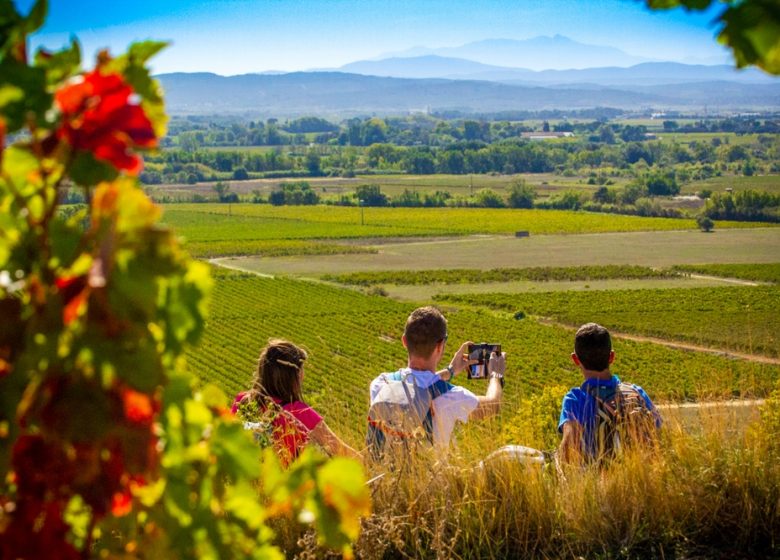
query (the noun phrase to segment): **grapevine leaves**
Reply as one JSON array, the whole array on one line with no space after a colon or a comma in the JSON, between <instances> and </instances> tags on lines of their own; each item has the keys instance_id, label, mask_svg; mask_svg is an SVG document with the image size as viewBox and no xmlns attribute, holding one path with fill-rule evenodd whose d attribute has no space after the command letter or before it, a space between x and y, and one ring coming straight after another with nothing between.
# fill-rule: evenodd
<instances>
[{"instance_id":1,"label":"grapevine leaves","mask_svg":"<svg viewBox=\"0 0 780 560\"><path fill-rule=\"evenodd\" d=\"M369 502L360 465L341 459L332 464L310 451L285 472L270 448L261 464L259 448L225 408L226 396L213 386L194 393L192 377L184 372L183 353L203 332L211 284L208 266L188 259L171 231L159 226L160 209L141 191L135 178L141 167L140 150L154 149L167 123L161 90L145 63L166 44L158 42L136 43L117 59L101 52L95 69L79 74L80 48L76 39L56 54L40 50L29 65L25 37L43 23L47 4L40 0L26 18L18 15L11 0L0 0L0 317L0 472L14 473L0 481L0 557L40 557L38 546L70 556L229 557L282 558L265 523L270 517L303 509L314 516L323 542L347 551ZM88 187L88 209L58 207L58 188L74 184ZM5 134L27 128L7 149ZM264 481L264 496L256 489L263 469L271 476ZM280 492L287 497L282 505L274 503ZM29 520L45 520L40 528Z\"/></svg>"}]
</instances>

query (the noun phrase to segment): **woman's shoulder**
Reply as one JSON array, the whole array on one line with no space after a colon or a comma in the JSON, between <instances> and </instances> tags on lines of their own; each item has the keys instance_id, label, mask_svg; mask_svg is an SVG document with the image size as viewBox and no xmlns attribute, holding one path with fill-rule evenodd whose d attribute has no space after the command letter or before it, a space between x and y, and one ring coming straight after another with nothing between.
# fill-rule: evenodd
<instances>
[{"instance_id":1,"label":"woman's shoulder","mask_svg":"<svg viewBox=\"0 0 780 560\"><path fill-rule=\"evenodd\" d=\"M322 421L321 415L309 405L302 401L294 401L294 402L283 405L282 408L291 414L297 419L302 422L307 429L311 430Z\"/></svg>"}]
</instances>

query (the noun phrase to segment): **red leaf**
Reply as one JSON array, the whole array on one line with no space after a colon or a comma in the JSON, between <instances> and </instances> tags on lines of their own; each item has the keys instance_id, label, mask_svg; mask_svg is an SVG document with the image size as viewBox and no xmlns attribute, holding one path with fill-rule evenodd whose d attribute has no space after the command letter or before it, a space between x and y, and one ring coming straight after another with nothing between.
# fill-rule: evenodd
<instances>
[{"instance_id":1,"label":"red leaf","mask_svg":"<svg viewBox=\"0 0 780 560\"><path fill-rule=\"evenodd\" d=\"M132 498L129 492L125 491L126 492L118 492L113 495L111 506L111 512L114 516L119 517L126 515L132 511Z\"/></svg>"},{"instance_id":2,"label":"red leaf","mask_svg":"<svg viewBox=\"0 0 780 560\"><path fill-rule=\"evenodd\" d=\"M72 298L63 308L63 323L67 326L76 319L77 319L88 299L89 294L89 290L85 289Z\"/></svg>"},{"instance_id":3,"label":"red leaf","mask_svg":"<svg viewBox=\"0 0 780 560\"><path fill-rule=\"evenodd\" d=\"M58 137L66 141L76 150L91 151L96 158L109 162L118 169L137 175L141 168L142 160L132 151L136 148L150 148L158 145L151 123L141 107L132 101L134 92L120 74L102 74L99 68L85 75L80 81L69 84L55 93L55 100L63 115L63 122L57 132Z\"/></svg>"},{"instance_id":4,"label":"red leaf","mask_svg":"<svg viewBox=\"0 0 780 560\"><path fill-rule=\"evenodd\" d=\"M152 398L147 394L126 388L121 391L121 396L124 407L125 417L133 423L148 424L152 422L154 415L154 408Z\"/></svg>"}]
</instances>

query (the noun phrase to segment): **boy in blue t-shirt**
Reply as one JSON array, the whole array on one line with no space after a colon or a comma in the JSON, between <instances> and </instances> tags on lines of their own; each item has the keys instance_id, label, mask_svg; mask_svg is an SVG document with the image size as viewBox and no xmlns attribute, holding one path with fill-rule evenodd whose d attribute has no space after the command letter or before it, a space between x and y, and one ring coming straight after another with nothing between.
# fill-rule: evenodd
<instances>
[{"instance_id":1,"label":"boy in blue t-shirt","mask_svg":"<svg viewBox=\"0 0 780 560\"><path fill-rule=\"evenodd\" d=\"M660 428L660 418L649 397L641 387L621 382L619 378L610 372L610 365L614 359L610 334L605 328L595 323L588 323L579 328L575 337L575 351L571 354L573 362L580 368L585 380L581 386L573 388L564 396L558 430L563 435L559 450L559 456L565 462L589 462L600 459L606 447L613 450L614 430L609 432L610 444L605 443L604 417L608 418L607 422L619 423L625 417L616 413L611 416L615 403L619 401L621 410L648 416L650 424Z\"/></svg>"}]
</instances>

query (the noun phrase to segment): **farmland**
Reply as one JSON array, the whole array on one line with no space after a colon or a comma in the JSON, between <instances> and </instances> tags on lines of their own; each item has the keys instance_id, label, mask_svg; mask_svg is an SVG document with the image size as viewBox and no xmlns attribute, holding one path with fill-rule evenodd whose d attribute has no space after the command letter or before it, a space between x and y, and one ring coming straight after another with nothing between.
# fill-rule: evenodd
<instances>
[{"instance_id":1,"label":"farmland","mask_svg":"<svg viewBox=\"0 0 780 560\"><path fill-rule=\"evenodd\" d=\"M311 355L306 368L305 396L353 445L361 447L368 383L378 372L395 369L406 362L400 335L406 316L417 305L434 301L446 309L451 340L499 340L510 355L511 370L501 434L511 442L516 408L548 387L578 384L579 374L570 362L571 332L568 327L537 322L536 316L548 317L565 326L595 319L618 331L770 356L778 356L777 289L773 287L734 287L718 277L770 280L776 276L780 228L719 222L715 234L702 234L691 221L559 211L459 208L367 208L320 206L297 207L250 204L177 204L166 206L164 217L186 240L190 252L247 272L215 268L216 289L203 343L189 354L190 367L204 380L213 380L231 394L247 387L260 349L269 337L285 337L305 346ZM654 398L662 401L766 394L780 378L780 366L675 349L648 342L616 340L616 371L649 388ZM485 388L478 381L458 380L479 393ZM394 299L364 292L383 287ZM512 234L518 230L530 231L530 237L519 239ZM522 310L526 318L514 318Z\"/></svg>"},{"instance_id":2,"label":"farmland","mask_svg":"<svg viewBox=\"0 0 780 560\"><path fill-rule=\"evenodd\" d=\"M481 269L550 266L560 267L628 264L662 268L680 264L717 263L773 263L779 260L780 228L729 229L706 234L696 231L673 231L559 235L532 235L524 240L506 236L474 236L445 239L373 240L354 241L378 249L376 254L337 255L308 258L290 257L269 259L261 256L231 259L231 263L252 271L268 274L287 274L318 277L323 274L339 274L351 272L474 268Z\"/></svg>"},{"instance_id":3,"label":"farmland","mask_svg":"<svg viewBox=\"0 0 780 560\"><path fill-rule=\"evenodd\" d=\"M620 331L685 341L721 348L780 356L780 319L777 313L780 290L775 287L722 287L716 288L652 290L629 290L587 293L583 292L563 292L532 294L486 294L479 298L478 304L497 309L549 317L571 325L592 321L610 325ZM465 296L449 295L440 297L441 302L473 304L475 299Z\"/></svg>"},{"instance_id":4,"label":"farmland","mask_svg":"<svg viewBox=\"0 0 780 560\"><path fill-rule=\"evenodd\" d=\"M780 283L780 263L765 263L761 264L729 264L707 265L679 265L674 267L675 270L685 273L694 273L755 281L775 283Z\"/></svg>"},{"instance_id":5,"label":"farmland","mask_svg":"<svg viewBox=\"0 0 780 560\"><path fill-rule=\"evenodd\" d=\"M407 362L400 336L408 313L418 305L436 303L448 317L448 358L461 340L498 341L509 355L503 410L497 419L476 423L457 433L458 446L449 457L454 476L433 477L447 482L408 504L410 510L433 511L457 527L464 526L459 511L480 521L469 533L490 540L523 519L534 519L550 509L548 503L564 504L547 524L568 527L571 500L567 497L542 498L523 515L514 510L499 514L474 500L503 507L509 495L524 504L526 488L565 490L566 486L551 482L507 483L506 492L492 488L476 497L468 479L475 463L502 444L514 442L552 450L560 440L556 428L562 394L583 378L570 359L574 327L588 321L599 321L613 331L614 373L646 388L656 403L764 398L780 385L777 267L780 260L780 228L767 225L717 221L714 233L699 232L692 219L648 218L569 211L468 208L412 208L203 203L166 205L164 219L184 237L190 253L212 261L215 284L210 314L201 343L188 351L188 366L203 382L216 382L229 396L249 386L259 351L269 338L285 337L307 348L303 398L321 413L333 430L358 450L363 448L369 383L379 372L395 370ZM665 480L690 480L694 491L675 490L675 496L696 495L703 476L725 456L740 456L741 434L768 434L756 408L717 406L681 416L673 409L664 409L664 446L654 464L667 466L666 474L651 478L660 490L656 518L669 510ZM374 485L375 515L365 521L361 550L373 550L387 518L391 527L407 527L404 490L397 492L397 480L386 476ZM472 190L470 178L388 175L383 186L388 192L449 190L462 193ZM638 505L648 500L646 461L628 472L627 479L644 481L632 496ZM458 550L478 551L498 549L466 536L457 541ZM717 490L697 500L705 519L722 494ZM481 176L473 179L499 191L506 188L506 176ZM349 191L351 183L322 178L322 192ZM682 498L673 519L689 519L691 499ZM485 382L458 377L455 382L483 394ZM570 177L570 187L590 195L597 188ZM569 189L548 176L538 190ZM766 472L736 460L734 473ZM771 499L772 485L743 480ZM402 549L418 551L416 536L405 535ZM457 507L443 507L442 497L455 495ZM505 471L507 481L517 481L519 468ZM626 515L647 509L629 504ZM582 545L586 555L601 548ZM736 479L728 471L715 479Z\"/></svg>"},{"instance_id":6,"label":"farmland","mask_svg":"<svg viewBox=\"0 0 780 560\"><path fill-rule=\"evenodd\" d=\"M366 208L319 206L295 207L248 204L176 204L165 206L163 219L190 243L189 248L194 256L209 257L259 254L274 255L355 253L363 250L345 246L337 247L332 243L338 240L374 238L397 238L484 235L512 235L520 229L535 235L554 234L695 230L694 220L625 216L556 210L525 210L458 208ZM745 222L719 221L717 228L722 229L738 229L756 226ZM316 240L318 247L309 247L304 243L292 243L293 240Z\"/></svg>"},{"instance_id":7,"label":"farmland","mask_svg":"<svg viewBox=\"0 0 780 560\"><path fill-rule=\"evenodd\" d=\"M410 285L431 284L454 284L463 283L468 284L494 282L508 282L516 280L527 280L536 282L590 280L660 278L678 277L679 273L638 266L607 266L559 267L541 267L517 269L505 268L482 270L476 269L422 270L411 276L407 271L392 271L357 273L338 275L324 275L322 279L344 284L369 286L380 284Z\"/></svg>"},{"instance_id":8,"label":"farmland","mask_svg":"<svg viewBox=\"0 0 780 560\"><path fill-rule=\"evenodd\" d=\"M259 350L269 337L286 337L306 347L310 354L306 369L305 391L307 399L327 417L330 423L356 446L361 446L369 381L379 372L397 369L406 362L400 337L406 317L415 305L321 284L285 278L262 278L245 273L217 272L211 314L202 343L189 353L189 367L203 379L214 381L231 394L249 385ZM530 319L517 320L509 313L495 313L446 302L452 353L458 340L480 339L501 341L510 358L510 370L506 393L508 418L521 399L539 393L548 385L571 385L577 383L579 374L570 362L571 334L567 329L539 324ZM653 397L661 400L713 396L765 394L780 377L780 367L732 360L717 356L675 350L647 343L615 341L620 363L615 370L630 375L633 381L652 388ZM479 393L484 390L483 382L458 380Z\"/></svg>"}]
</instances>

